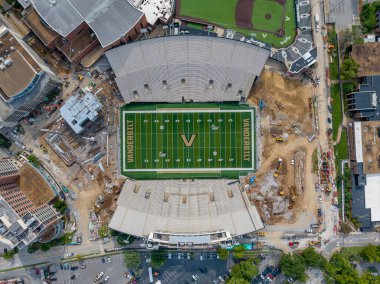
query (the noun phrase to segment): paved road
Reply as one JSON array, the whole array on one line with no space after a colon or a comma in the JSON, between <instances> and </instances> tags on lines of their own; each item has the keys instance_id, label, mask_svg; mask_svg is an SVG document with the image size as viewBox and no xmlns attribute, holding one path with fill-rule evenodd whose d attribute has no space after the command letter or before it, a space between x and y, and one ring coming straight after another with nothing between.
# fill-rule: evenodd
<instances>
[{"instance_id":1,"label":"paved road","mask_svg":"<svg viewBox=\"0 0 380 284\"><path fill-rule=\"evenodd\" d=\"M333 252L337 250L341 247L346 247L365 246L370 243L375 245L379 245L380 243L380 234L378 233L354 233L344 237L343 236L339 236L336 238L332 240L327 244L321 248L322 253L324 257L329 258L330 258Z\"/></svg>"},{"instance_id":2,"label":"paved road","mask_svg":"<svg viewBox=\"0 0 380 284\"><path fill-rule=\"evenodd\" d=\"M30 254L26 252L26 249L21 250L12 260L8 261L0 257L0 271L14 267L20 267L25 266L32 265L45 262L55 263L61 261L64 257L65 253L70 252L74 253L74 255L92 255L100 254L104 253L104 249L107 249L115 247L115 245L112 241L106 244L100 244L96 241L90 242L85 245L73 246L63 246L55 247L46 252L38 251L36 253ZM137 240L129 247L141 249L141 243L143 242Z\"/></svg>"}]
</instances>

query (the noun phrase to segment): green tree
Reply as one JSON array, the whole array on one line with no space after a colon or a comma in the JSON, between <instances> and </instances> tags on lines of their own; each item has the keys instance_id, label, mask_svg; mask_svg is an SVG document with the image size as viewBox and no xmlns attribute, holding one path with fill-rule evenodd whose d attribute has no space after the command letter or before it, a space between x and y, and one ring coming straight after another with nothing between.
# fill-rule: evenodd
<instances>
[{"instance_id":1,"label":"green tree","mask_svg":"<svg viewBox=\"0 0 380 284\"><path fill-rule=\"evenodd\" d=\"M40 249L43 251L47 251L51 248L50 247L49 243L42 243Z\"/></svg>"},{"instance_id":2,"label":"green tree","mask_svg":"<svg viewBox=\"0 0 380 284\"><path fill-rule=\"evenodd\" d=\"M306 266L318 268L323 268L326 262L325 258L320 254L316 252L314 248L313 247L309 247L304 250L303 249L302 256L304 259Z\"/></svg>"},{"instance_id":3,"label":"green tree","mask_svg":"<svg viewBox=\"0 0 380 284\"><path fill-rule=\"evenodd\" d=\"M355 62L352 58L347 58L349 59L344 59L343 62L341 69L341 78L345 80L352 79L356 78L359 68L359 64Z\"/></svg>"},{"instance_id":4,"label":"green tree","mask_svg":"<svg viewBox=\"0 0 380 284\"><path fill-rule=\"evenodd\" d=\"M361 284L380 284L380 277L378 276L374 276L368 271L366 271L366 272L362 274L360 278L358 283Z\"/></svg>"},{"instance_id":5,"label":"green tree","mask_svg":"<svg viewBox=\"0 0 380 284\"><path fill-rule=\"evenodd\" d=\"M165 262L164 251L160 250L156 250L151 253L151 263L152 267L157 268L161 267Z\"/></svg>"},{"instance_id":6,"label":"green tree","mask_svg":"<svg viewBox=\"0 0 380 284\"><path fill-rule=\"evenodd\" d=\"M281 255L279 264L283 273L288 277L304 282L307 280L307 276L305 272L306 266L304 258L300 255L296 254L293 255L289 253L290 254L285 254Z\"/></svg>"},{"instance_id":7,"label":"green tree","mask_svg":"<svg viewBox=\"0 0 380 284\"><path fill-rule=\"evenodd\" d=\"M344 256L340 253L334 253L328 265L325 266L327 274L326 279L330 282L338 284L354 284L359 282L359 278L357 270L352 266L348 260L344 258Z\"/></svg>"},{"instance_id":8,"label":"green tree","mask_svg":"<svg viewBox=\"0 0 380 284\"><path fill-rule=\"evenodd\" d=\"M229 284L249 284L250 282L243 278L231 277L228 279L227 279L226 283Z\"/></svg>"},{"instance_id":9,"label":"green tree","mask_svg":"<svg viewBox=\"0 0 380 284\"><path fill-rule=\"evenodd\" d=\"M364 258L363 259L370 262L380 262L380 256L379 249L378 247L371 244L369 244L361 251L360 255Z\"/></svg>"},{"instance_id":10,"label":"green tree","mask_svg":"<svg viewBox=\"0 0 380 284\"><path fill-rule=\"evenodd\" d=\"M373 30L376 26L376 6L372 3L368 3L370 4L367 4L362 7L362 11L360 16L362 27L363 32L365 33L369 33L373 31Z\"/></svg>"},{"instance_id":11,"label":"green tree","mask_svg":"<svg viewBox=\"0 0 380 284\"><path fill-rule=\"evenodd\" d=\"M231 280L240 281L239 279L243 279L247 281L251 281L254 276L258 274L258 270L256 266L254 265L249 261L243 261L239 263L234 265L231 269ZM235 282L230 282L233 283Z\"/></svg>"},{"instance_id":12,"label":"green tree","mask_svg":"<svg viewBox=\"0 0 380 284\"><path fill-rule=\"evenodd\" d=\"M14 257L14 254L15 256L18 252L18 248L16 247L12 250L4 252L1 256L5 259L8 260Z\"/></svg>"},{"instance_id":13,"label":"green tree","mask_svg":"<svg viewBox=\"0 0 380 284\"><path fill-rule=\"evenodd\" d=\"M0 147L3 147L8 148L11 144L11 142L5 137L1 134L0 135Z\"/></svg>"},{"instance_id":14,"label":"green tree","mask_svg":"<svg viewBox=\"0 0 380 284\"><path fill-rule=\"evenodd\" d=\"M139 252L135 250L130 250L132 251L126 251L124 254L124 260L127 267L132 269L136 271L137 270L140 268L142 260Z\"/></svg>"},{"instance_id":15,"label":"green tree","mask_svg":"<svg viewBox=\"0 0 380 284\"><path fill-rule=\"evenodd\" d=\"M219 257L221 260L225 260L227 259L229 255L229 251L220 247L217 249L217 253Z\"/></svg>"},{"instance_id":16,"label":"green tree","mask_svg":"<svg viewBox=\"0 0 380 284\"><path fill-rule=\"evenodd\" d=\"M29 162L35 167L37 167L37 168L41 166L41 162L40 161L36 156L32 155L31 154L28 158Z\"/></svg>"},{"instance_id":17,"label":"green tree","mask_svg":"<svg viewBox=\"0 0 380 284\"><path fill-rule=\"evenodd\" d=\"M244 258L245 254L245 249L243 245L238 245L240 246L235 246L232 253L234 258L239 259L240 259Z\"/></svg>"}]
</instances>

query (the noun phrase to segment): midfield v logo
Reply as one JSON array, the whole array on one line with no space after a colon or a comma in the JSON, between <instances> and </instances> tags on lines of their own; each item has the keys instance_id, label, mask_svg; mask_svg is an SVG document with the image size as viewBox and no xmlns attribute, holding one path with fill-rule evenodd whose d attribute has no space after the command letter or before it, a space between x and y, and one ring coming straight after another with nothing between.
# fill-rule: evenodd
<instances>
[{"instance_id":1,"label":"midfield v logo","mask_svg":"<svg viewBox=\"0 0 380 284\"><path fill-rule=\"evenodd\" d=\"M185 134L180 134L181 137L186 147L191 147L196 137L196 134L192 134L189 141L188 142L187 138Z\"/></svg>"}]
</instances>

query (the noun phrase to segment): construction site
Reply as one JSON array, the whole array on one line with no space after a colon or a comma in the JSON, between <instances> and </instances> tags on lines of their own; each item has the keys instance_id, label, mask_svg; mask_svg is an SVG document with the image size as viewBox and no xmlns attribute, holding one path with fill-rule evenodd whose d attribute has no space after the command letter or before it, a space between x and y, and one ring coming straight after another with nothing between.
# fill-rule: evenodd
<instances>
[{"instance_id":1,"label":"construction site","mask_svg":"<svg viewBox=\"0 0 380 284\"><path fill-rule=\"evenodd\" d=\"M248 176L245 183L250 184L249 189L251 201L255 204L261 214L262 218L267 225L282 223L295 223L305 211L312 212L314 216L317 212L316 192L314 188L316 177L312 172L312 155L317 146L314 133L316 129L313 120L315 116L314 109L310 104L313 99L313 88L310 84L288 79L276 73L269 71L264 71L259 81L251 92L250 102L258 106L261 125L257 134L259 155L258 168L254 178Z\"/></svg>"}]
</instances>

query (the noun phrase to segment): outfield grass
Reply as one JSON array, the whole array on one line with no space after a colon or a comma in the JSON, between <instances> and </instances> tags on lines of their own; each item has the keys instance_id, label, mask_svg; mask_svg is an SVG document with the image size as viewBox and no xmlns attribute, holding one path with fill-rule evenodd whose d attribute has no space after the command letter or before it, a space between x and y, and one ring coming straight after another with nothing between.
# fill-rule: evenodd
<instances>
[{"instance_id":1,"label":"outfield grass","mask_svg":"<svg viewBox=\"0 0 380 284\"><path fill-rule=\"evenodd\" d=\"M180 9L180 15L198 19L223 27L227 29L231 29L244 35L249 37L253 37L274 47L279 48L286 47L292 44L296 35L296 28L295 5L294 1L290 0L286 0L286 8L284 26L285 33L284 37L278 37L274 34L245 28L237 28L235 21L235 11L237 0L181 0ZM275 2L264 0L255 0L252 16L252 23L255 28L269 30L275 32L281 28L282 18L282 6ZM265 19L265 14L269 12L273 15L269 21Z\"/></svg>"},{"instance_id":2,"label":"outfield grass","mask_svg":"<svg viewBox=\"0 0 380 284\"><path fill-rule=\"evenodd\" d=\"M147 105L145 109L140 109L126 107L122 109L121 124L122 145L121 149L122 157L122 170L125 175L138 179L147 178L222 177L221 171L225 171L225 175L237 177L240 173L254 170L255 161L254 140L254 110L248 107L243 108L235 104L233 106L212 104L160 104L158 105Z\"/></svg>"},{"instance_id":3,"label":"outfield grass","mask_svg":"<svg viewBox=\"0 0 380 284\"><path fill-rule=\"evenodd\" d=\"M339 84L335 84L331 86L331 95L332 115L332 120L333 138L334 142L337 139L339 127L341 125L342 121L342 114L343 116L342 110L341 99L339 91Z\"/></svg>"}]
</instances>

